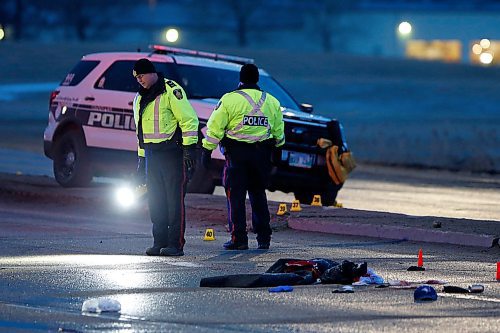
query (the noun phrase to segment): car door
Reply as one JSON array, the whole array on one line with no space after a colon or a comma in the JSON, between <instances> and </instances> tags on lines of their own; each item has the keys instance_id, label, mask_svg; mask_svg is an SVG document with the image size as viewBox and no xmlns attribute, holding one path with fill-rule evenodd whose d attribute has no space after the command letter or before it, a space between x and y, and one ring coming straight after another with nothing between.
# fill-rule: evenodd
<instances>
[{"instance_id":1,"label":"car door","mask_svg":"<svg viewBox=\"0 0 500 333\"><path fill-rule=\"evenodd\" d=\"M137 142L135 134L135 124L132 109L132 103L135 95L140 86L132 75L132 69L136 60L116 60L110 64L108 68L97 78L85 99L85 103L89 105L88 119L84 125L92 128L92 135L86 137L88 147L95 147L120 150L137 150Z\"/></svg>"}]
</instances>

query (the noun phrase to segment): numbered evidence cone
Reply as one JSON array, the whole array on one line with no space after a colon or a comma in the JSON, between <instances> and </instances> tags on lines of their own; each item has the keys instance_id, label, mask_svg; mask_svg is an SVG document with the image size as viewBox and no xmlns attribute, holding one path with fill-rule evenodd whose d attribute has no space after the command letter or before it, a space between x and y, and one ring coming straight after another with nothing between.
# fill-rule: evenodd
<instances>
[{"instance_id":1,"label":"numbered evidence cone","mask_svg":"<svg viewBox=\"0 0 500 333\"><path fill-rule=\"evenodd\" d=\"M276 214L279 216L285 215L285 214L287 211L287 207L285 203L280 203L279 208L278 206L278 210Z\"/></svg>"},{"instance_id":2,"label":"numbered evidence cone","mask_svg":"<svg viewBox=\"0 0 500 333\"><path fill-rule=\"evenodd\" d=\"M314 195L313 199L311 203L311 206L322 206L321 197L320 195Z\"/></svg>"},{"instance_id":3,"label":"numbered evidence cone","mask_svg":"<svg viewBox=\"0 0 500 333\"><path fill-rule=\"evenodd\" d=\"M202 240L207 241L211 241L215 240L215 236L214 231L212 228L207 228L205 232L204 239Z\"/></svg>"},{"instance_id":4,"label":"numbered evidence cone","mask_svg":"<svg viewBox=\"0 0 500 333\"><path fill-rule=\"evenodd\" d=\"M300 212L302 209L300 205L300 201L298 200L293 200L290 211L293 212Z\"/></svg>"}]
</instances>

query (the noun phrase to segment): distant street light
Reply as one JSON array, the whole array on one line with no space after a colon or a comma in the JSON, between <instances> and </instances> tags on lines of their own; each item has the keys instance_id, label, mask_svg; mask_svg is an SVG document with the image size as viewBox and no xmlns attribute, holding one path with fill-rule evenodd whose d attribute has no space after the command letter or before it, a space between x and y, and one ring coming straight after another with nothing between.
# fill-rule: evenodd
<instances>
[{"instance_id":1,"label":"distant street light","mask_svg":"<svg viewBox=\"0 0 500 333\"><path fill-rule=\"evenodd\" d=\"M472 52L477 55L480 55L482 53L483 49L480 44L479 46L479 44L477 44L477 43L472 46Z\"/></svg>"},{"instance_id":2,"label":"distant street light","mask_svg":"<svg viewBox=\"0 0 500 333\"><path fill-rule=\"evenodd\" d=\"M410 23L406 21L402 22L401 22L398 27L398 32L404 37L408 36L411 32L412 31L412 27Z\"/></svg>"},{"instance_id":3,"label":"distant street light","mask_svg":"<svg viewBox=\"0 0 500 333\"><path fill-rule=\"evenodd\" d=\"M165 38L168 42L173 43L177 41L179 37L179 33L177 29L173 28L171 28L167 30L165 34Z\"/></svg>"},{"instance_id":4,"label":"distant street light","mask_svg":"<svg viewBox=\"0 0 500 333\"><path fill-rule=\"evenodd\" d=\"M492 53L487 52L483 52L479 57L480 62L485 65L488 65L492 63L494 57Z\"/></svg>"},{"instance_id":5,"label":"distant street light","mask_svg":"<svg viewBox=\"0 0 500 333\"><path fill-rule=\"evenodd\" d=\"M488 49L490 47L491 43L489 39L481 39L480 43L479 43L482 48L484 49Z\"/></svg>"},{"instance_id":6,"label":"distant street light","mask_svg":"<svg viewBox=\"0 0 500 333\"><path fill-rule=\"evenodd\" d=\"M2 26L0 26L0 41L4 39L5 37L5 32Z\"/></svg>"}]
</instances>

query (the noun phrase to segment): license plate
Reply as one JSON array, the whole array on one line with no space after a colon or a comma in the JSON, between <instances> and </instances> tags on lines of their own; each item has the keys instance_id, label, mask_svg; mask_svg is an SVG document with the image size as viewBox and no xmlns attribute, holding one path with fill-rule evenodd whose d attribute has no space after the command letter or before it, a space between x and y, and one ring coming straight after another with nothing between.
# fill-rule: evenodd
<instances>
[{"instance_id":1,"label":"license plate","mask_svg":"<svg viewBox=\"0 0 500 333\"><path fill-rule=\"evenodd\" d=\"M310 154L294 152L289 152L288 161L289 165L291 166L303 168L312 168L312 167L314 163L314 155Z\"/></svg>"}]
</instances>

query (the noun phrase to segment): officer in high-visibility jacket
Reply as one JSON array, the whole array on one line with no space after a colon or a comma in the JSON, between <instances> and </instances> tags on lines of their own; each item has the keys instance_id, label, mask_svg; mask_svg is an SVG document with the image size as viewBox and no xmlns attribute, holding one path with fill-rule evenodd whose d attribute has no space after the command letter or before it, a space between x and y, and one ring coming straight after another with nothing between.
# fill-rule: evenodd
<instances>
[{"instance_id":1,"label":"officer in high-visibility jacket","mask_svg":"<svg viewBox=\"0 0 500 333\"><path fill-rule=\"evenodd\" d=\"M208 120L206 136L203 140L202 160L205 167L209 166L211 152L220 144L225 156L225 164L223 176L223 182L228 202L228 217L231 234L231 239L223 245L226 250L248 250L248 237L246 229L246 217L245 200L248 193L252 209L252 224L253 230L257 235L258 249L269 249L272 231L270 225L270 217L265 190L268 184L271 167L271 156L273 148L283 145L285 141L283 117L279 101L267 92L261 90L257 84L259 80L259 70L254 64L244 64L240 71L240 84L237 90L227 93L222 97Z\"/></svg>"},{"instance_id":2,"label":"officer in high-visibility jacket","mask_svg":"<svg viewBox=\"0 0 500 333\"><path fill-rule=\"evenodd\" d=\"M183 88L173 81L163 77L162 73L157 73L153 63L144 58L137 61L134 66L133 75L142 87L137 94L133 102L134 116L138 141L138 152L139 158L138 169L145 169L148 193L149 212L153 226L152 231L154 241L153 246L146 250L146 255L180 256L184 255L185 210L184 199L187 180L186 172L192 172L195 166L196 146L198 139L198 118L187 98Z\"/></svg>"}]
</instances>

